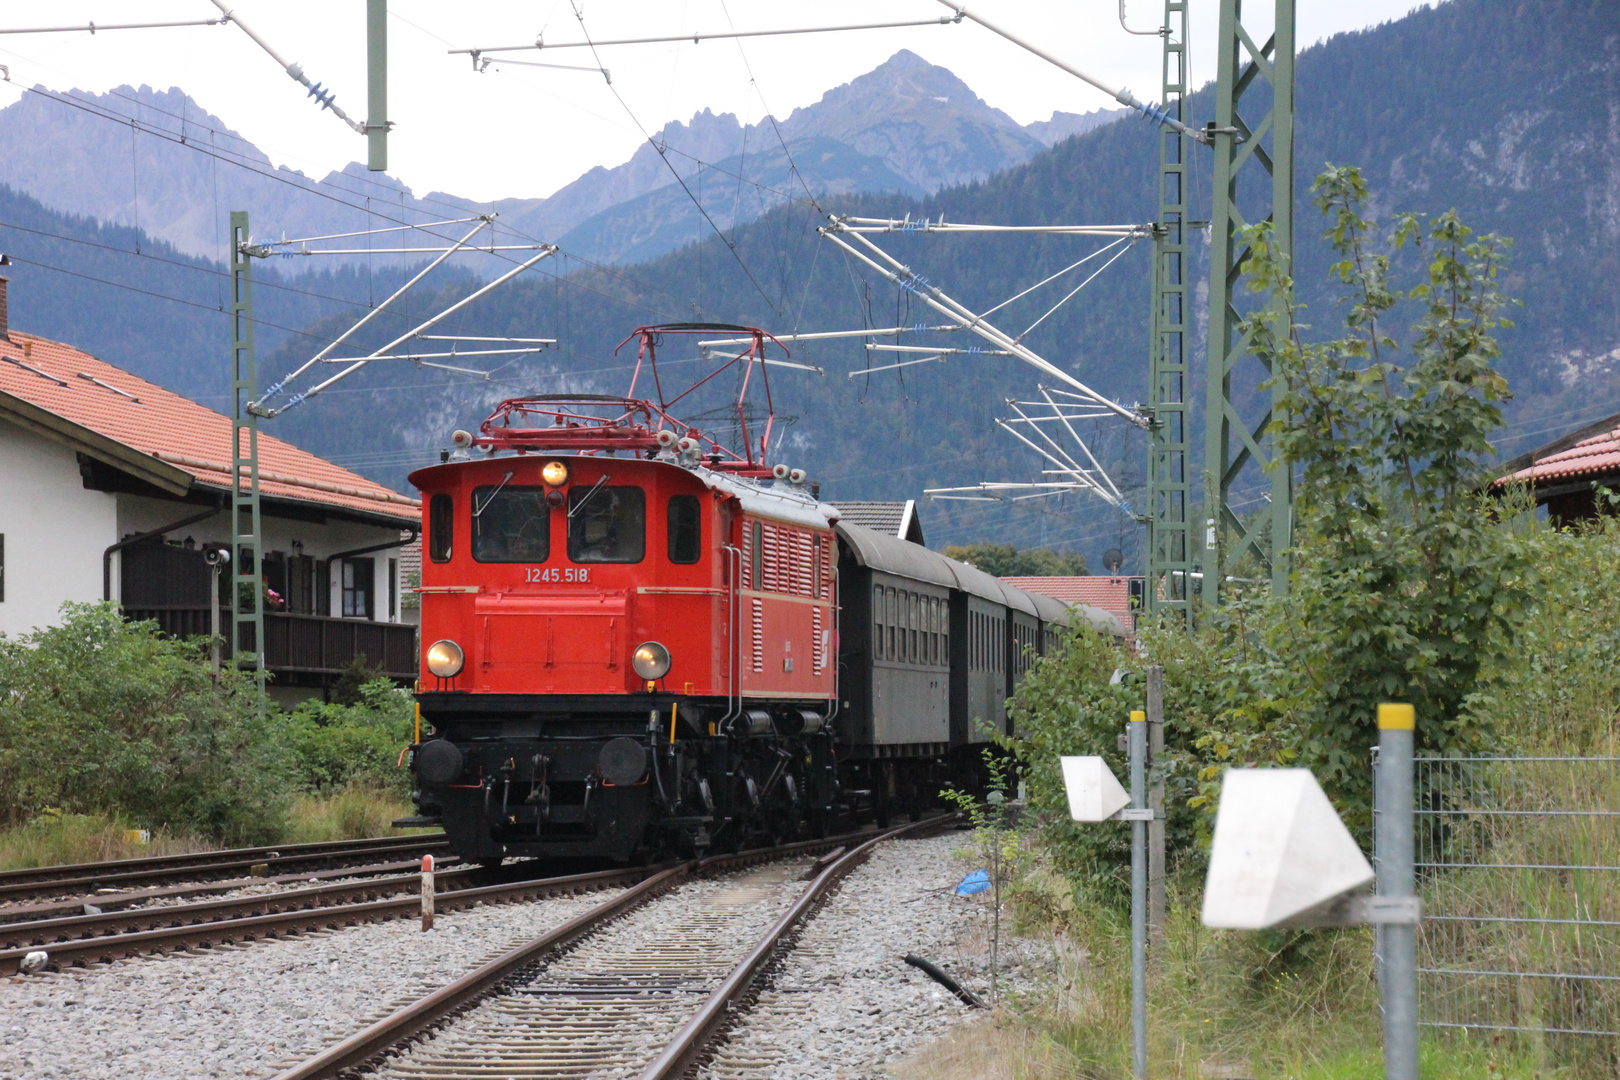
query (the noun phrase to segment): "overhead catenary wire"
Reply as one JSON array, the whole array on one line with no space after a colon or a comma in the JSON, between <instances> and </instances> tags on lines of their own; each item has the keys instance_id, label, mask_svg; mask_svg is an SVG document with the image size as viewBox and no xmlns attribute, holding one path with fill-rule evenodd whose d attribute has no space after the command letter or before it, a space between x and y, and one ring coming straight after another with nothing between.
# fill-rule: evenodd
<instances>
[{"instance_id":1,"label":"overhead catenary wire","mask_svg":"<svg viewBox=\"0 0 1620 1080\"><path fill-rule=\"evenodd\" d=\"M97 23L93 21L84 24L44 27L0 28L0 35L22 35L48 33L87 32L92 35L101 32L139 29L174 28L223 25L231 21L231 16L227 14L218 19L133 23Z\"/></svg>"},{"instance_id":2,"label":"overhead catenary wire","mask_svg":"<svg viewBox=\"0 0 1620 1080\"><path fill-rule=\"evenodd\" d=\"M1190 127L1174 117L1162 106L1140 101L1127 89L1114 87L1060 59L1040 47L969 9L955 0L937 0L942 4L956 12L958 17L968 19L1110 96L1119 103L1140 113L1149 120L1203 144L1209 145L1213 140L1205 132Z\"/></svg>"},{"instance_id":3,"label":"overhead catenary wire","mask_svg":"<svg viewBox=\"0 0 1620 1080\"><path fill-rule=\"evenodd\" d=\"M367 125L350 118L344 110L336 104L333 92L325 88L318 82L312 83L299 64L287 60L259 34L239 17L223 0L210 0L222 12L226 20L233 22L283 69L288 76L306 88L308 93L323 109L328 109L354 131L363 135L367 135Z\"/></svg>"},{"instance_id":4,"label":"overhead catenary wire","mask_svg":"<svg viewBox=\"0 0 1620 1080\"><path fill-rule=\"evenodd\" d=\"M830 226L821 228L817 232L907 292L916 295L931 307L997 346L1012 351L1015 357L1063 382L1076 391L1136 426L1145 428L1149 422L1141 414L1105 397L990 323L981 315L973 312L884 251L864 235L851 234L851 239L867 248L871 255L861 251L843 239L839 220L834 217Z\"/></svg>"},{"instance_id":5,"label":"overhead catenary wire","mask_svg":"<svg viewBox=\"0 0 1620 1080\"><path fill-rule=\"evenodd\" d=\"M727 238L680 174L669 160L664 148L651 136L616 88L609 81L608 88L647 141L659 155L661 160L703 218L726 247L741 270L765 302L774 309L779 305L773 303L740 255L733 240ZM588 44L591 40L585 24L583 13L576 0L568 0ZM593 47L592 54L600 65L600 59Z\"/></svg>"},{"instance_id":6,"label":"overhead catenary wire","mask_svg":"<svg viewBox=\"0 0 1620 1080\"><path fill-rule=\"evenodd\" d=\"M476 58L484 54L521 51L539 51L547 49L588 48L595 50L602 47L693 42L697 44L704 40L736 39L762 37L951 25L960 22L961 17L947 17L933 19L818 27L790 28L752 31L696 32L674 36L596 40L591 40L588 35L584 41L570 42L546 42L539 35L533 43L449 49L449 55L470 55Z\"/></svg>"}]
</instances>

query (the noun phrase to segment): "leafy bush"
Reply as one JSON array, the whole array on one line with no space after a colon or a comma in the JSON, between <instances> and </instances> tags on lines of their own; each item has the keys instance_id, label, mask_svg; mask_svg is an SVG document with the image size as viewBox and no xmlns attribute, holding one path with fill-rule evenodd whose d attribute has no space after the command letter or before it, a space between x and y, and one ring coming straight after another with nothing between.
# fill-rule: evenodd
<instances>
[{"instance_id":1,"label":"leafy bush","mask_svg":"<svg viewBox=\"0 0 1620 1080\"><path fill-rule=\"evenodd\" d=\"M371 680L360 687L357 704L326 703L310 700L297 707L288 720L289 744L293 758L295 783L304 789L327 790L352 785L376 786L407 794L411 785L408 770L398 767L399 752L412 740L414 710L411 695L384 678Z\"/></svg>"},{"instance_id":2,"label":"leafy bush","mask_svg":"<svg viewBox=\"0 0 1620 1080\"><path fill-rule=\"evenodd\" d=\"M278 737L284 721L273 711L262 717L251 677L225 670L216 688L198 643L163 638L153 623L125 623L114 605L65 604L62 623L15 638L0 638L0 816L15 824L51 807L70 814L107 813L145 828L170 827L237 844L272 839L281 828L285 805L286 757Z\"/></svg>"},{"instance_id":3,"label":"leafy bush","mask_svg":"<svg viewBox=\"0 0 1620 1080\"><path fill-rule=\"evenodd\" d=\"M1374 716L1379 701L1406 701L1417 707L1419 747L1444 752L1475 752L1495 739L1504 694L1530 694L1534 683L1506 674L1522 661L1514 642L1529 610L1536 529L1527 517L1482 504L1479 488L1507 387L1492 365L1504 299L1495 291L1507 242L1473 235L1452 213L1427 221L1401 214L1384 241L1362 211L1371 196L1355 169L1328 169L1313 187L1332 245L1343 258L1332 273L1346 288L1345 336L1313 344L1292 302L1264 308L1243 327L1284 391L1272 430L1284 461L1301 475L1289 598L1233 596L1219 612L1200 612L1196 630L1142 625L1135 654L1083 629L1034 667L1009 707L1018 733L1006 745L1026 764L1030 803L1060 864L1093 893L1119 901L1124 894L1129 839L1124 829L1070 825L1056 759L1063 754L1101 754L1120 777L1127 768L1116 743L1131 710L1145 707L1142 670L1150 661L1164 668L1167 850L1171 860L1200 861L1220 774L1230 765L1304 765L1314 770L1352 828L1365 835L1371 829L1369 749L1377 740ZM1290 269L1263 224L1246 232L1251 277L1280 296L1292 296ZM1404 300L1420 308L1404 365L1382 319ZM1390 252L1414 247L1421 257L1418 281L1405 291L1393 287Z\"/></svg>"}]
</instances>

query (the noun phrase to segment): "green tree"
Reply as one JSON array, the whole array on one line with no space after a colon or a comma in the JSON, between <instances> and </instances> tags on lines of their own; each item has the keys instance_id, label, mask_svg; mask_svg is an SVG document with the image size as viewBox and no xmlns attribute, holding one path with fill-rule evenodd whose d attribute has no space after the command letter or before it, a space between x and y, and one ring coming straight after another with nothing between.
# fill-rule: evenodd
<instances>
[{"instance_id":1,"label":"green tree","mask_svg":"<svg viewBox=\"0 0 1620 1080\"><path fill-rule=\"evenodd\" d=\"M197 831L219 840L246 843L272 839L281 828L287 772L280 713L261 717L252 677L227 668L216 686L200 642L165 638L151 622L127 623L114 604L68 604L60 624L14 638L0 638L0 816L16 823L49 807L72 813L105 812L144 827L172 826Z\"/></svg>"},{"instance_id":2,"label":"green tree","mask_svg":"<svg viewBox=\"0 0 1620 1080\"><path fill-rule=\"evenodd\" d=\"M1021 576L1082 576L1090 573L1084 557L1076 553L1058 552L1045 548L1018 549L1011 545L980 542L975 544L947 546L943 552L944 556L968 563L987 573L998 577Z\"/></svg>"},{"instance_id":3,"label":"green tree","mask_svg":"<svg viewBox=\"0 0 1620 1080\"><path fill-rule=\"evenodd\" d=\"M1366 749L1376 740L1375 711L1379 701L1407 701L1417 707L1419 746L1444 752L1476 751L1487 735L1470 700L1481 688L1482 669L1511 647L1516 619L1525 608L1530 564L1520 535L1497 524L1478 491L1494 453L1487 439L1501 424L1508 387L1494 365L1500 354L1493 332L1508 323L1497 284L1511 242L1493 235L1476 236L1452 211L1431 218L1399 213L1383 228L1365 213L1371 198L1358 169L1329 167L1312 186L1315 205L1330 221L1326 237L1339 258L1330 269L1346 304L1344 337L1308 342L1287 261L1275 250L1267 223L1248 230L1250 287L1283 299L1253 313L1242 329L1283 390L1272 427L1282 461L1299 472L1291 597L1276 613L1271 634L1275 650L1287 657L1303 717L1302 759L1353 811L1364 817L1370 782ZM1385 325L1403 302L1419 309L1403 349ZM1403 290L1394 281L1392 259L1406 251L1414 282Z\"/></svg>"}]
</instances>

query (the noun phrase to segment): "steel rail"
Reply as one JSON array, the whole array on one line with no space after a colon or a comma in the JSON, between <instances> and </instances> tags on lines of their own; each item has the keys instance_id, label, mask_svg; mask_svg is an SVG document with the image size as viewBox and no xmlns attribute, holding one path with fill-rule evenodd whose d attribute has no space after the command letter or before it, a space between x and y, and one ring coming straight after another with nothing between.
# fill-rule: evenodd
<instances>
[{"instance_id":1,"label":"steel rail","mask_svg":"<svg viewBox=\"0 0 1620 1080\"><path fill-rule=\"evenodd\" d=\"M338 928L396 918L414 917L420 913L420 897L412 896L353 904L317 907L58 943L43 948L27 947L0 950L0 976L16 974L28 952L46 951L49 966L80 965L178 949L237 943L306 930ZM461 889L442 894L435 900L438 911L457 910L489 902L506 902L598 890L635 882L647 872L643 867ZM273 894L259 899L275 899Z\"/></svg>"},{"instance_id":2,"label":"steel rail","mask_svg":"<svg viewBox=\"0 0 1620 1080\"><path fill-rule=\"evenodd\" d=\"M923 822L876 834L871 830L724 855L643 871L649 875L622 893L529 942L516 947L445 986L404 1007L316 1055L276 1075L272 1080L325 1080L359 1068L431 1028L502 986L513 976L550 953L576 941L691 876L718 869L735 869L795 856L831 851L858 840L868 840L854 851L869 851L872 842L922 827L937 826L952 819L955 815L943 815ZM827 876L850 856L844 856L816 878L818 883L836 880ZM486 890L467 890L445 896L447 902Z\"/></svg>"},{"instance_id":3,"label":"steel rail","mask_svg":"<svg viewBox=\"0 0 1620 1080\"><path fill-rule=\"evenodd\" d=\"M155 900L207 896L253 886L310 884L344 878L407 873L419 868L420 860L413 858L403 861L340 867L318 871L301 871L271 876L239 877L127 892L99 892L32 904L0 905L0 918L17 923L74 916L83 912L87 903L104 912L118 910ZM449 867L460 861L454 856L445 856L436 860L438 866Z\"/></svg>"},{"instance_id":4,"label":"steel rail","mask_svg":"<svg viewBox=\"0 0 1620 1080\"><path fill-rule=\"evenodd\" d=\"M131 910L84 912L85 904L70 905L73 914L0 924L0 948L9 949L28 947L51 950L64 943L185 925L197 925L298 909L309 909L370 900L419 888L419 873L326 884L225 899L142 907ZM436 886L447 895L461 888L482 869L478 867L461 867L436 873ZM406 869L411 863L393 864L395 872ZM250 879L250 884L260 884L264 879Z\"/></svg>"},{"instance_id":5,"label":"steel rail","mask_svg":"<svg viewBox=\"0 0 1620 1080\"><path fill-rule=\"evenodd\" d=\"M279 848L253 848L175 857L171 863L157 858L49 867L41 870L9 872L11 879L0 878L0 902L49 895L62 895L78 890L195 877L249 870L259 866L279 868L331 863L333 859L350 859L409 852L424 854L445 850L447 842L440 833L425 836L311 845L292 845Z\"/></svg>"},{"instance_id":6,"label":"steel rail","mask_svg":"<svg viewBox=\"0 0 1620 1080\"><path fill-rule=\"evenodd\" d=\"M0 884L22 880L45 880L52 877L75 877L90 873L142 869L179 868L214 861L235 861L255 856L264 857L308 855L318 853L340 853L357 849L405 846L413 842L432 843L444 840L441 832L400 836L374 837L350 840L239 848L82 863L74 863L0 871Z\"/></svg>"},{"instance_id":7,"label":"steel rail","mask_svg":"<svg viewBox=\"0 0 1620 1080\"><path fill-rule=\"evenodd\" d=\"M910 832L939 826L955 816L946 815L886 830L837 858L818 874L789 910L769 929L666 1046L639 1074L640 1080L675 1080L685 1074L722 1026L737 1015L734 1006L747 994L759 972L774 958L786 938L839 881L864 862L878 844Z\"/></svg>"}]
</instances>

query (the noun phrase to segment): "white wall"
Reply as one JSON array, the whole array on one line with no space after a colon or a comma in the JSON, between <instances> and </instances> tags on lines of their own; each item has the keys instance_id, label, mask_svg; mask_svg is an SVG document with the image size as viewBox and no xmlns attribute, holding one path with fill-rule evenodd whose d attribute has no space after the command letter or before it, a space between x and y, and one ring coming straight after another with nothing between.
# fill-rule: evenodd
<instances>
[{"instance_id":1,"label":"white wall","mask_svg":"<svg viewBox=\"0 0 1620 1080\"><path fill-rule=\"evenodd\" d=\"M91 602L102 600L102 552L118 539L115 495L84 489L74 451L0 420L0 532L5 538L5 593L0 605L0 631L14 636L57 621L61 605L66 601Z\"/></svg>"}]
</instances>

